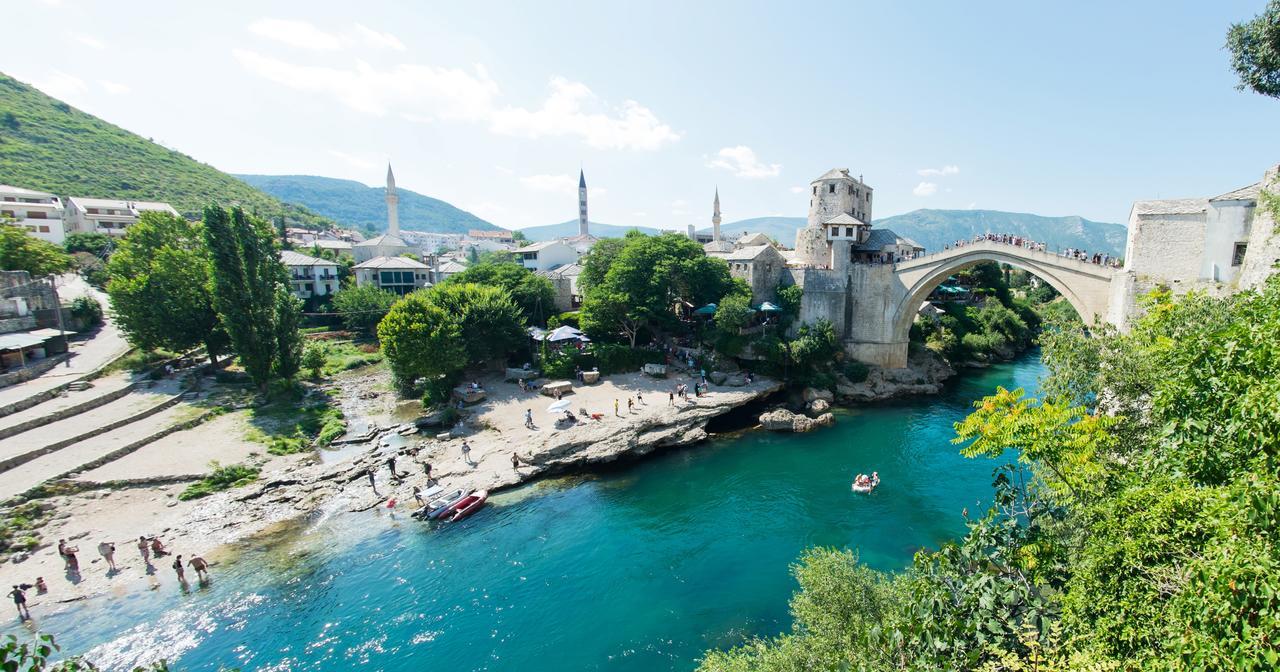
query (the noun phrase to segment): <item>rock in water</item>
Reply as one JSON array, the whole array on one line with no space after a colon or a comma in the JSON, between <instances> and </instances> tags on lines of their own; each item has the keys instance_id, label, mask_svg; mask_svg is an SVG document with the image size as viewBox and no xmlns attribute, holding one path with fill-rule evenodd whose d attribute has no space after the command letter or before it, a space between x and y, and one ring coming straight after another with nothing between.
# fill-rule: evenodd
<instances>
[{"instance_id":1,"label":"rock in water","mask_svg":"<svg viewBox=\"0 0 1280 672\"><path fill-rule=\"evenodd\" d=\"M830 410L831 405L830 401L821 398L817 398L808 402L807 407L810 412L816 415L820 415L825 413Z\"/></svg>"}]
</instances>

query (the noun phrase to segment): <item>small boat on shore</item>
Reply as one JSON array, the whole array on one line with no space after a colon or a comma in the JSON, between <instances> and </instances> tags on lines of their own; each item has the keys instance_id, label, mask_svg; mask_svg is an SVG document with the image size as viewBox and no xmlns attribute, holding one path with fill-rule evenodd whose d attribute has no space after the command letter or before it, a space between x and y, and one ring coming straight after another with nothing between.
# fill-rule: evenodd
<instances>
[{"instance_id":1,"label":"small boat on shore","mask_svg":"<svg viewBox=\"0 0 1280 672\"><path fill-rule=\"evenodd\" d=\"M453 505L451 514L444 517L450 522L456 522L465 518L484 506L487 499L488 494L487 490L480 490L470 494Z\"/></svg>"},{"instance_id":2,"label":"small boat on shore","mask_svg":"<svg viewBox=\"0 0 1280 672\"><path fill-rule=\"evenodd\" d=\"M464 498L466 494L463 490L457 489L429 501L424 507L414 514L414 516L423 519L431 520L438 519L452 508L456 504Z\"/></svg>"},{"instance_id":3,"label":"small boat on shore","mask_svg":"<svg viewBox=\"0 0 1280 672\"><path fill-rule=\"evenodd\" d=\"M861 483L859 479L865 476L860 474L855 479L851 486L851 491L858 493L870 493L879 485L880 481L878 474L872 474L874 475Z\"/></svg>"}]
</instances>

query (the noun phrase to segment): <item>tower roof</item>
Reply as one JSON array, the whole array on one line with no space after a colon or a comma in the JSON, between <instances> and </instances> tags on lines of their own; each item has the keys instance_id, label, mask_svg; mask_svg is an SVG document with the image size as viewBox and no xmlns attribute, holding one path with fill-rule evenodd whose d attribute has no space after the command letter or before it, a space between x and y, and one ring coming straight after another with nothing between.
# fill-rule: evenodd
<instances>
[{"instance_id":1,"label":"tower roof","mask_svg":"<svg viewBox=\"0 0 1280 672\"><path fill-rule=\"evenodd\" d=\"M715 191L714 204L714 214L719 215L720 213L720 200L718 194L718 186Z\"/></svg>"},{"instance_id":2,"label":"tower roof","mask_svg":"<svg viewBox=\"0 0 1280 672\"><path fill-rule=\"evenodd\" d=\"M580 169L580 175L579 188L584 188L586 187L584 171Z\"/></svg>"},{"instance_id":3,"label":"tower roof","mask_svg":"<svg viewBox=\"0 0 1280 672\"><path fill-rule=\"evenodd\" d=\"M849 174L849 169L845 168L841 169L832 169L812 181L814 182L839 179L854 179Z\"/></svg>"},{"instance_id":4,"label":"tower roof","mask_svg":"<svg viewBox=\"0 0 1280 672\"><path fill-rule=\"evenodd\" d=\"M393 172L390 163L388 163L388 168L386 178L386 185L388 191L394 191L395 187L395 180Z\"/></svg>"}]
</instances>

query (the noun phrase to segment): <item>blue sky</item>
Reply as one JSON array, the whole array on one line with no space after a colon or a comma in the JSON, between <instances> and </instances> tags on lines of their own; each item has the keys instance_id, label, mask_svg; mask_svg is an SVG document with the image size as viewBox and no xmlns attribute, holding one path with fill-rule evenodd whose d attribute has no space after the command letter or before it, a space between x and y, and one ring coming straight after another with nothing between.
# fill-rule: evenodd
<instances>
[{"instance_id":1,"label":"blue sky","mask_svg":"<svg viewBox=\"0 0 1280 672\"><path fill-rule=\"evenodd\" d=\"M805 184L831 167L848 167L876 189L876 218L923 208L985 208L1124 222L1133 200L1218 194L1254 182L1280 158L1280 101L1236 91L1223 44L1228 25L1261 12L1264 0L1197 2L842 2L806 4L746 2L343 2L89 2L82 0L20 0L0 55L0 69L103 118L229 172L324 175L380 184L390 159L400 186L452 202L502 226L517 227L575 219L577 169L586 167L593 221L671 228L708 224L713 189L719 186L726 220L806 213Z\"/></svg>"}]
</instances>

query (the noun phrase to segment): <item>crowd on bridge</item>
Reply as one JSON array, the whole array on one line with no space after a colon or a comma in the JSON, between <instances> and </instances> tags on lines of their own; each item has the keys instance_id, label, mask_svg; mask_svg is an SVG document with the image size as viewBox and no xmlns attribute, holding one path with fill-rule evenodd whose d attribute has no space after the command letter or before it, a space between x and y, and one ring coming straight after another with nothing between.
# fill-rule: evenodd
<instances>
[{"instance_id":1,"label":"crowd on bridge","mask_svg":"<svg viewBox=\"0 0 1280 672\"><path fill-rule=\"evenodd\" d=\"M953 243L944 245L944 249L948 250L982 242L991 242L1013 246L1032 251L1046 252L1048 248L1047 243L1035 241L1020 235L1004 233L987 233L977 235L971 240L958 240ZM1085 250L1073 248L1067 248L1061 252L1060 256L1085 262L1110 267L1119 267L1120 259L1105 253L1098 252L1091 254Z\"/></svg>"}]
</instances>

